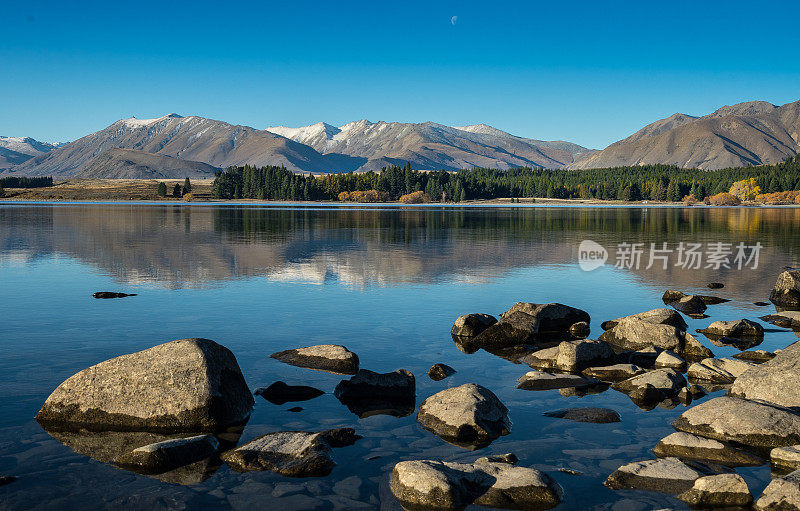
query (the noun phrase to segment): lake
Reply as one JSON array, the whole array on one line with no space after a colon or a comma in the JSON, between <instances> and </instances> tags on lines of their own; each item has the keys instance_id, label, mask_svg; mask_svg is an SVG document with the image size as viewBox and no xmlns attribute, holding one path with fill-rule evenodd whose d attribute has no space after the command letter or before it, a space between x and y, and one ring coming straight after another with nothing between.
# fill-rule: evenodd
<instances>
[{"instance_id":1,"label":"lake","mask_svg":"<svg viewBox=\"0 0 800 511\"><path fill-rule=\"evenodd\" d=\"M478 311L497 316L517 302L561 302L591 314L591 339L600 335L602 321L665 306L660 298L666 289L722 296L732 301L708 307L709 319L686 319L691 332L716 320L753 319L776 310L753 302L766 300L778 274L787 266L800 266L800 208L427 207L322 207L279 205L4 204L0 206L0 299L3 306L0 352L0 473L20 478L0 490L0 509L401 509L388 488L388 475L397 461L415 459L471 461L482 455L514 452L521 464L549 472L566 491L561 509L641 510L684 505L669 495L640 491L614 491L601 485L607 476L625 462L654 458L650 449L673 430L669 423L686 409L684 405L641 410L624 394L613 390L581 397L557 391L516 390L516 380L530 368L486 352L462 353L449 332L457 316ZM353 427L364 439L332 453L338 466L325 478L287 478L268 472L236 473L224 465L207 467L178 481L135 474L102 462L116 443L131 440L112 435L56 440L32 420L48 395L68 376L106 359L186 337L206 337L232 350L252 391L277 381L314 386L326 392L313 400L274 405L259 396L239 443L272 431ZM512 433L475 452L449 444L417 424L415 412L403 417L382 414L359 418L332 395L342 376L289 366L268 357L275 351L316 344L342 344L358 354L362 367L383 373L404 367L416 375L417 403L445 388L473 382L491 389L511 411ZM728 267L681 267L676 248L683 243L759 246L757 266L752 259L739 270L731 254ZM578 406L601 406L619 411L620 423L588 424L542 416L545 411ZM609 251L607 262L591 272L579 266L579 244L590 239ZM769 466L739 469L756 497L771 478ZM798 340L791 331L769 331L760 349L775 350ZM457 374L436 383L426 375L428 368L439 361L454 367ZM641 265L615 258L624 244L642 243ZM659 259L647 269L650 244L671 249L666 270ZM122 291L138 296L111 300L92 299L94 291ZM696 336L719 357L732 355L737 349L713 345L700 334ZM723 282L724 289L709 291L708 282Z\"/></svg>"}]
</instances>

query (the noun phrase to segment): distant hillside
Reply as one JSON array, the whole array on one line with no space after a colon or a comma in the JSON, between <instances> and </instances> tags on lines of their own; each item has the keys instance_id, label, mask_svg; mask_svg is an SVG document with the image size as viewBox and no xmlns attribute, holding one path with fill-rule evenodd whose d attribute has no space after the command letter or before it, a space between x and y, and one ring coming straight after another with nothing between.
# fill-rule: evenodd
<instances>
[{"instance_id":1,"label":"distant hillside","mask_svg":"<svg viewBox=\"0 0 800 511\"><path fill-rule=\"evenodd\" d=\"M38 141L29 137L8 137L0 136L0 169L7 168L24 162L32 158L46 153L58 147L57 145Z\"/></svg>"},{"instance_id":2,"label":"distant hillside","mask_svg":"<svg viewBox=\"0 0 800 511\"><path fill-rule=\"evenodd\" d=\"M205 163L180 159L168 156L127 149L111 148L102 153L84 167L76 176L84 178L119 179L151 179L174 178L213 178L216 168Z\"/></svg>"},{"instance_id":3,"label":"distant hillside","mask_svg":"<svg viewBox=\"0 0 800 511\"><path fill-rule=\"evenodd\" d=\"M670 164L685 168L699 168L709 170L779 162L800 152L800 101L780 106L758 101L723 107L706 116L695 117L679 113L648 125L627 138L617 142L598 152L581 156L571 167L582 169L651 164Z\"/></svg>"}]
</instances>

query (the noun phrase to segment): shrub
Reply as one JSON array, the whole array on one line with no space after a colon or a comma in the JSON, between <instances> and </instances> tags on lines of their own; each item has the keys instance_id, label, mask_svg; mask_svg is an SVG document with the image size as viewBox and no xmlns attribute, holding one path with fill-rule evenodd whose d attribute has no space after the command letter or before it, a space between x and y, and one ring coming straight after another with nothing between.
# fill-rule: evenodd
<instances>
[{"instance_id":1,"label":"shrub","mask_svg":"<svg viewBox=\"0 0 800 511\"><path fill-rule=\"evenodd\" d=\"M788 191L784 192L777 192L757 195L755 198L756 201L761 203L778 205L779 204L793 204L797 202L800 197L800 191Z\"/></svg>"},{"instance_id":2,"label":"shrub","mask_svg":"<svg viewBox=\"0 0 800 511\"><path fill-rule=\"evenodd\" d=\"M191 193L185 193L183 196L183 200L187 202L191 202L193 199L193 194Z\"/></svg>"},{"instance_id":3,"label":"shrub","mask_svg":"<svg viewBox=\"0 0 800 511\"><path fill-rule=\"evenodd\" d=\"M699 202L701 202L694 194L690 194L683 197L682 202L684 202L684 204L689 205L695 204Z\"/></svg>"},{"instance_id":4,"label":"shrub","mask_svg":"<svg viewBox=\"0 0 800 511\"><path fill-rule=\"evenodd\" d=\"M742 200L754 200L761 192L761 188L756 183L755 177L734 182L729 191L730 194L735 196Z\"/></svg>"},{"instance_id":5,"label":"shrub","mask_svg":"<svg viewBox=\"0 0 800 511\"><path fill-rule=\"evenodd\" d=\"M741 204L741 199L736 196L726 192L722 192L715 195L710 198L710 204L716 206L736 206Z\"/></svg>"},{"instance_id":6,"label":"shrub","mask_svg":"<svg viewBox=\"0 0 800 511\"><path fill-rule=\"evenodd\" d=\"M427 203L432 202L430 198L427 194L422 191L417 191L412 193L401 196L399 200L401 203L410 204L414 204Z\"/></svg>"},{"instance_id":7,"label":"shrub","mask_svg":"<svg viewBox=\"0 0 800 511\"><path fill-rule=\"evenodd\" d=\"M389 201L389 196L388 192L380 191L372 189L372 190L359 191L345 192L341 192L338 196L339 201L346 201L367 203L384 202Z\"/></svg>"}]
</instances>

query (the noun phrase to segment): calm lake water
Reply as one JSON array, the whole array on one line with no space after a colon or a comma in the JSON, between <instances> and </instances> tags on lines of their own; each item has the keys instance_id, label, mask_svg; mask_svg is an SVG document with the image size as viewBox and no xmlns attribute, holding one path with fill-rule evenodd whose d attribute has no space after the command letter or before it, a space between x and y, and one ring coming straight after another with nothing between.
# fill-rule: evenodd
<instances>
[{"instance_id":1,"label":"calm lake water","mask_svg":"<svg viewBox=\"0 0 800 511\"><path fill-rule=\"evenodd\" d=\"M602 208L367 208L182 205L17 205L0 205L0 300L3 306L0 351L0 474L14 474L20 480L0 488L1 509L401 509L388 489L388 475L396 462L409 459L471 460L490 453L516 452L521 464L547 471L566 489L561 509L640 510L683 505L670 496L639 491L612 491L601 484L610 473L625 462L653 458L650 449L672 430L669 423L686 408L642 410L616 390L581 397L514 389L527 367L482 351L469 355L459 351L448 333L456 316L472 312L500 314L516 302L561 302L586 310L592 317L592 338L599 336L601 321L664 306L660 298L666 288L722 296L733 301L708 307L709 319L686 319L692 331L716 320L753 318L775 311L752 303L766 299L780 270L800 264L800 209ZM352 446L332 451L337 467L325 478L290 479L267 472L236 473L224 466L199 468L176 484L118 469L102 461L116 447L132 441L118 436L63 439L83 455L50 436L32 419L50 392L67 377L100 361L186 336L214 339L234 352L251 390L280 380L317 387L327 393L311 401L274 405L259 397L240 443L267 432L352 427L364 438ZM417 403L441 389L473 381L490 389L509 407L513 431L478 452L448 444L418 425L415 413L402 418L382 414L359 419L331 394L341 376L289 366L268 358L273 351L325 343L343 344L360 356L362 368L383 372L405 367L417 376ZM639 270L613 266L618 243L652 243L674 247L679 243L761 243L757 269L682 269L673 255L666 270L658 263L648 270L646 251ZM623 420L615 424L584 424L542 416L543 412L571 406L599 406L617 409ZM609 249L609 263L589 273L578 268L578 244L590 239ZM757 497L770 478L769 467L739 469ZM769 332L760 348L774 350L798 340L791 331ZM426 369L439 361L453 366L458 373L440 382L429 380ZM125 291L139 296L114 300L94 300L93 291ZM734 348L714 346L697 334L720 357L736 353ZM705 283L724 282L726 288L710 292ZM559 467L575 470L579 475L558 472Z\"/></svg>"}]
</instances>

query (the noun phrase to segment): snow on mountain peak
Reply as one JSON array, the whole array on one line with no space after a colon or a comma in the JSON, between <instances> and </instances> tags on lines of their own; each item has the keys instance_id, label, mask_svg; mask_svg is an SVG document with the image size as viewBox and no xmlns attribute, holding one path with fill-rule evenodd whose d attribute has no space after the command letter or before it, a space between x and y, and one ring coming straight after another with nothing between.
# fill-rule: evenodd
<instances>
[{"instance_id":1,"label":"snow on mountain peak","mask_svg":"<svg viewBox=\"0 0 800 511\"><path fill-rule=\"evenodd\" d=\"M158 118L146 119L137 119L136 116L121 120L117 122L124 124L123 125L132 129L135 129L151 125L164 120L174 118L180 119L183 117L175 113L171 113Z\"/></svg>"}]
</instances>

